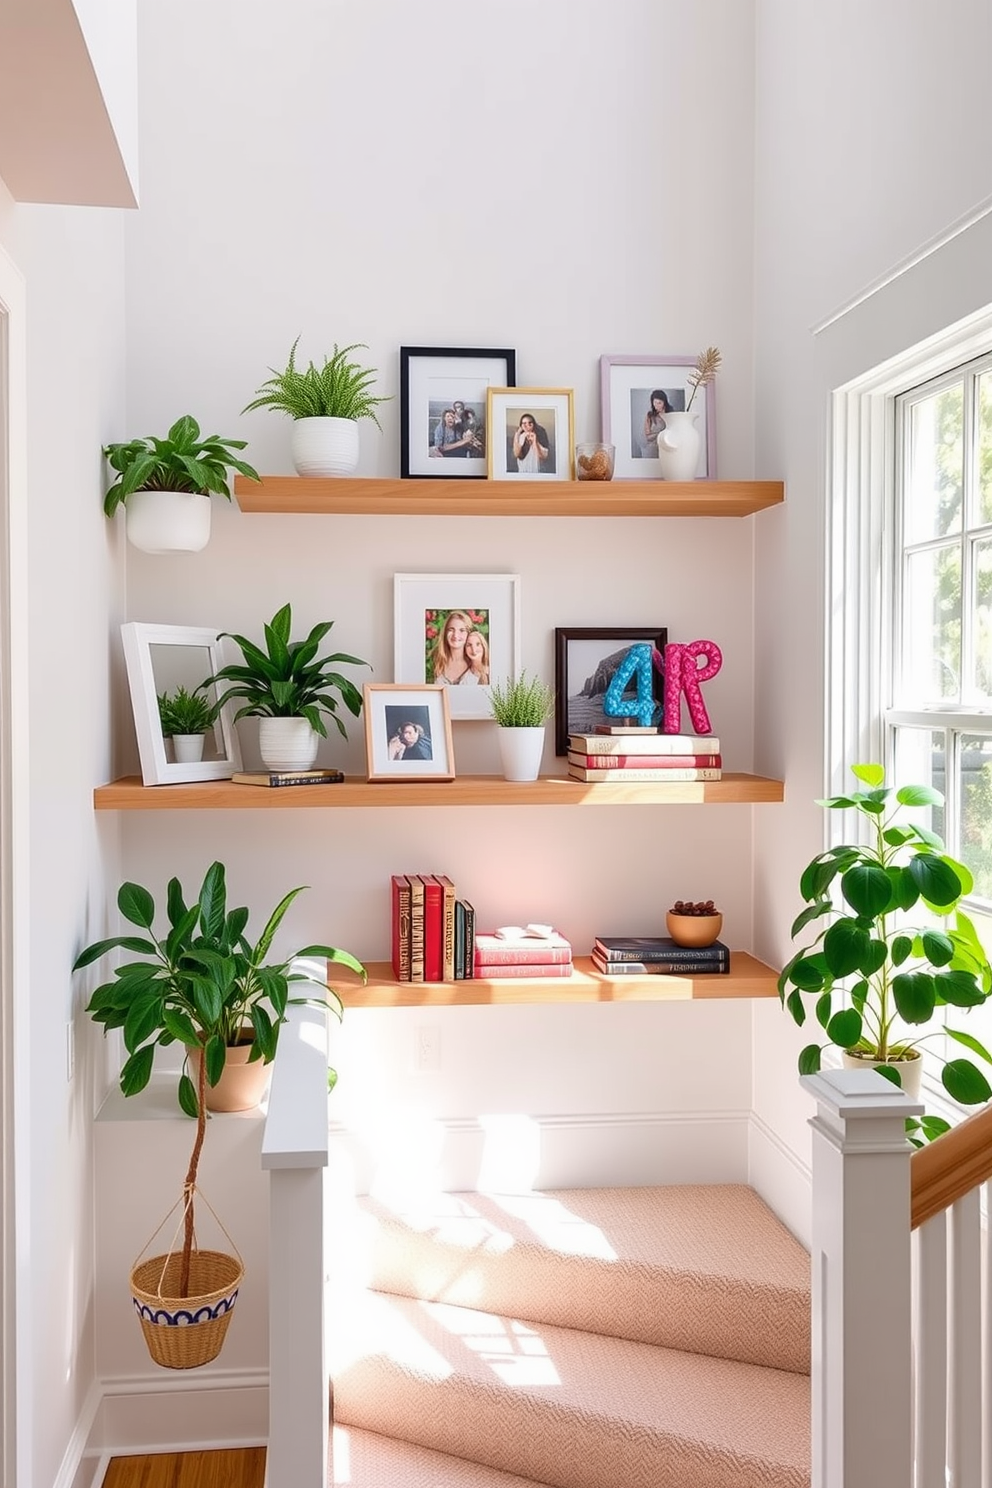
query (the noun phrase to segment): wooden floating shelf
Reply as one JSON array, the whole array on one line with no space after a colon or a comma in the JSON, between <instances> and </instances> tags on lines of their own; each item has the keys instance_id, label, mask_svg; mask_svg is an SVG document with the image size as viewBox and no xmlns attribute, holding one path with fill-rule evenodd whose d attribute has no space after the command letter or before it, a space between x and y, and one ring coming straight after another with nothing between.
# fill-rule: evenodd
<instances>
[{"instance_id":1,"label":"wooden floating shelf","mask_svg":"<svg viewBox=\"0 0 992 1488\"><path fill-rule=\"evenodd\" d=\"M619 784L584 783L553 775L534 782L513 783L496 776L461 776L453 781L373 782L350 776L342 784L269 788L218 781L144 787L139 777L126 777L94 789L94 805L96 810L279 809L372 807L559 806L610 806L781 802L785 798L782 781L749 774L725 772L719 781L670 783L630 782Z\"/></svg>"},{"instance_id":2,"label":"wooden floating shelf","mask_svg":"<svg viewBox=\"0 0 992 1488\"><path fill-rule=\"evenodd\" d=\"M542 482L458 479L265 476L259 483L237 475L233 485L240 509L246 513L478 516L635 517L669 516L744 517L784 501L784 484L780 481L725 481L680 483L644 480Z\"/></svg>"},{"instance_id":3,"label":"wooden floating shelf","mask_svg":"<svg viewBox=\"0 0 992 1488\"><path fill-rule=\"evenodd\" d=\"M776 972L747 953L733 951L730 973L718 975L633 975L610 978L595 970L590 957L576 957L571 978L539 978L485 979L438 983L403 983L396 981L389 963L368 963L369 982L363 987L351 973L331 966L329 979L347 1008L424 1007L646 1001L706 1000L778 997Z\"/></svg>"}]
</instances>

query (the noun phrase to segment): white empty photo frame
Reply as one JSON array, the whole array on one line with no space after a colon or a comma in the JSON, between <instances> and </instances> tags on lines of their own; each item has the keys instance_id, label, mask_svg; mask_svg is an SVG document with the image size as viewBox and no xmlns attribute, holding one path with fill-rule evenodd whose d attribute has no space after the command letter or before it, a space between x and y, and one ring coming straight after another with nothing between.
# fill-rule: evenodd
<instances>
[{"instance_id":1,"label":"white empty photo frame","mask_svg":"<svg viewBox=\"0 0 992 1488\"><path fill-rule=\"evenodd\" d=\"M191 694L230 659L226 654L216 629L128 622L120 626L144 786L229 779L242 764L233 717L234 704L226 704L204 738L204 757L200 762L179 763L172 757L171 746L163 736L157 698L164 692L173 693L181 685ZM218 689L212 684L203 694L212 705L218 698Z\"/></svg>"}]
</instances>

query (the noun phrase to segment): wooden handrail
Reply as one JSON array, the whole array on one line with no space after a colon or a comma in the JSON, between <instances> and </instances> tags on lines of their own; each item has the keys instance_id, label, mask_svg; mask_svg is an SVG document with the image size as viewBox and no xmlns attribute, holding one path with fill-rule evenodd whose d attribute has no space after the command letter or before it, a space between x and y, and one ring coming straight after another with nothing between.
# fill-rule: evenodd
<instances>
[{"instance_id":1,"label":"wooden handrail","mask_svg":"<svg viewBox=\"0 0 992 1488\"><path fill-rule=\"evenodd\" d=\"M992 1106L987 1106L913 1154L911 1160L911 1228L915 1229L937 1214L953 1205L976 1187L992 1177Z\"/></svg>"}]
</instances>

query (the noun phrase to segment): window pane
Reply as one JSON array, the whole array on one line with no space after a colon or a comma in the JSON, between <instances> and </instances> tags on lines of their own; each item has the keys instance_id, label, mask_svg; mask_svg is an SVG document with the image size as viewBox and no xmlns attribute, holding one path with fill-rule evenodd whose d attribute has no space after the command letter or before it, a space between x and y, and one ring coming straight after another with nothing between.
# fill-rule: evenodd
<instances>
[{"instance_id":1,"label":"window pane","mask_svg":"<svg viewBox=\"0 0 992 1488\"><path fill-rule=\"evenodd\" d=\"M986 705L992 696L992 539L983 539L974 544L973 556L974 568L973 581L974 609L972 642L973 652L973 684L976 701Z\"/></svg>"},{"instance_id":2,"label":"window pane","mask_svg":"<svg viewBox=\"0 0 992 1488\"><path fill-rule=\"evenodd\" d=\"M979 437L978 460L980 520L984 524L992 521L992 372L984 372L979 379L979 402L978 419Z\"/></svg>"},{"instance_id":3,"label":"window pane","mask_svg":"<svg viewBox=\"0 0 992 1488\"><path fill-rule=\"evenodd\" d=\"M967 735L962 737L960 749L961 815L961 841L956 856L969 867L975 879L974 895L992 902L992 737Z\"/></svg>"},{"instance_id":4,"label":"window pane","mask_svg":"<svg viewBox=\"0 0 992 1488\"><path fill-rule=\"evenodd\" d=\"M945 751L945 735L943 730L930 730L906 727L895 729L894 748L894 769L889 783L898 788L909 784L929 786L946 796ZM912 820L945 838L946 813L944 806L932 806L928 812L914 809Z\"/></svg>"},{"instance_id":5,"label":"window pane","mask_svg":"<svg viewBox=\"0 0 992 1488\"><path fill-rule=\"evenodd\" d=\"M963 384L955 384L911 406L910 416L909 473L906 487L904 520L906 540L910 544L961 531L963 466Z\"/></svg>"},{"instance_id":6,"label":"window pane","mask_svg":"<svg viewBox=\"0 0 992 1488\"><path fill-rule=\"evenodd\" d=\"M907 560L904 599L904 690L919 706L959 697L961 670L961 574L960 549L956 546L912 554Z\"/></svg>"}]
</instances>

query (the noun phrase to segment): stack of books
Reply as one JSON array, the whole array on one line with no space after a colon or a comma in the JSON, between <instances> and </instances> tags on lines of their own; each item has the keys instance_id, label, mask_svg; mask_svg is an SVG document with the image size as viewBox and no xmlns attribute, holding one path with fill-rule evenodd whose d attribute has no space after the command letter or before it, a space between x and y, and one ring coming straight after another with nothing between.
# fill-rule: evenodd
<instances>
[{"instance_id":1,"label":"stack of books","mask_svg":"<svg viewBox=\"0 0 992 1488\"><path fill-rule=\"evenodd\" d=\"M467 900L458 898L454 884L448 876L435 874L397 874L391 876L391 957L393 973L399 982L445 982L472 978L474 974L475 911Z\"/></svg>"},{"instance_id":2,"label":"stack of books","mask_svg":"<svg viewBox=\"0 0 992 1488\"><path fill-rule=\"evenodd\" d=\"M674 974L705 975L730 973L730 950L724 943L717 941L706 947L686 947L678 945L669 937L631 937L597 936L592 951L593 968L606 975L670 975Z\"/></svg>"},{"instance_id":3,"label":"stack of books","mask_svg":"<svg viewBox=\"0 0 992 1488\"><path fill-rule=\"evenodd\" d=\"M572 952L570 943L550 926L535 927L506 927L494 932L478 933L475 938L475 977L493 979L518 978L564 978L572 975Z\"/></svg>"},{"instance_id":4,"label":"stack of books","mask_svg":"<svg viewBox=\"0 0 992 1488\"><path fill-rule=\"evenodd\" d=\"M719 780L723 771L718 737L663 734L651 729L606 726L592 734L570 734L567 761L568 777L589 782L659 781L682 782Z\"/></svg>"}]
</instances>

